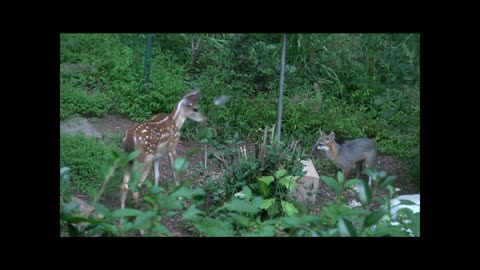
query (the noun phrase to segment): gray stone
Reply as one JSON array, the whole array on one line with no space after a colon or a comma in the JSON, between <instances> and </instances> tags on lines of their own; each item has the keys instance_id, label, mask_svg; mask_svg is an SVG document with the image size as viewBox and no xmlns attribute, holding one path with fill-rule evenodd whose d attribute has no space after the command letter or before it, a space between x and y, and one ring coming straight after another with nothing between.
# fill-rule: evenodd
<instances>
[{"instance_id":1,"label":"gray stone","mask_svg":"<svg viewBox=\"0 0 480 270\"><path fill-rule=\"evenodd\" d=\"M395 217L398 210L402 209L403 208L409 208L414 213L420 212L420 194L414 194L410 195L402 195L395 198L391 200L391 213L393 217ZM406 200L415 203L415 205L405 205L401 204L400 200Z\"/></svg>"},{"instance_id":2,"label":"gray stone","mask_svg":"<svg viewBox=\"0 0 480 270\"><path fill-rule=\"evenodd\" d=\"M296 188L291 191L290 195L294 198L300 202L309 206L313 206L316 201L316 194L318 190L319 186L319 176L311 160L304 160L300 162L302 162L304 166L305 175L297 180L297 184Z\"/></svg>"},{"instance_id":3,"label":"gray stone","mask_svg":"<svg viewBox=\"0 0 480 270\"><path fill-rule=\"evenodd\" d=\"M65 121L61 121L60 124L60 131L64 133L71 134L82 133L86 136L88 137L92 137L101 139L102 138L102 134L95 129L95 128L87 119L79 117L77 117Z\"/></svg>"}]
</instances>

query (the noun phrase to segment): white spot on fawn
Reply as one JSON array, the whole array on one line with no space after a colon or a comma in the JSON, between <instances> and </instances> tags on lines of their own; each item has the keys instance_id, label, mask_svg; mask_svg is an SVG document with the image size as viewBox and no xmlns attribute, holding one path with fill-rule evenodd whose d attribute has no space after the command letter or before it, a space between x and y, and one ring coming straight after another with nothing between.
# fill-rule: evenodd
<instances>
[{"instance_id":1,"label":"white spot on fawn","mask_svg":"<svg viewBox=\"0 0 480 270\"><path fill-rule=\"evenodd\" d=\"M144 133L148 131L145 129L141 131L143 132L141 133Z\"/></svg>"}]
</instances>

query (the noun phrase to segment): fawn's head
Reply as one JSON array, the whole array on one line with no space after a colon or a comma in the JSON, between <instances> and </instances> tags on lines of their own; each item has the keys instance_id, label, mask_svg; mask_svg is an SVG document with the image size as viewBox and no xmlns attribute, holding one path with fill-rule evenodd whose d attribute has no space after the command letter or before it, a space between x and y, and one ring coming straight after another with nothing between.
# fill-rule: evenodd
<instances>
[{"instance_id":1,"label":"fawn's head","mask_svg":"<svg viewBox=\"0 0 480 270\"><path fill-rule=\"evenodd\" d=\"M332 132L328 135L322 133L317 141L317 142L312 148L312 150L321 150L328 151L332 144L335 143L334 138L335 138L335 134L336 133Z\"/></svg>"},{"instance_id":2,"label":"fawn's head","mask_svg":"<svg viewBox=\"0 0 480 270\"><path fill-rule=\"evenodd\" d=\"M200 90L194 90L184 96L180 103L182 116L197 122L203 122L207 121L207 117L202 113L200 112L198 102L200 94Z\"/></svg>"}]
</instances>

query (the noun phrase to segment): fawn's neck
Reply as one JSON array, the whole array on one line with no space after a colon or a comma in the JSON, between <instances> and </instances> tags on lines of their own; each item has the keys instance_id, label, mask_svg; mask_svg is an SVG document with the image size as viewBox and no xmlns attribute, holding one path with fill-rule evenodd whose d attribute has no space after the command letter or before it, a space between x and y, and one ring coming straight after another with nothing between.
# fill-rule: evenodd
<instances>
[{"instance_id":1,"label":"fawn's neck","mask_svg":"<svg viewBox=\"0 0 480 270\"><path fill-rule=\"evenodd\" d=\"M167 119L171 121L174 126L175 126L177 130L180 130L183 125L184 121L185 123L186 118L182 113L181 111L182 107L181 100L177 105L175 109L167 116Z\"/></svg>"}]
</instances>

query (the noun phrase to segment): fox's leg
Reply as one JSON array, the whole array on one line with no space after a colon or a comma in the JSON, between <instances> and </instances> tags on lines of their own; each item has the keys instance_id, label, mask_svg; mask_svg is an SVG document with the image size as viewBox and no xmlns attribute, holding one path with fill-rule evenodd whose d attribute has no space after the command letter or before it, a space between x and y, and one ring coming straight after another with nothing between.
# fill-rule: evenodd
<instances>
[{"instance_id":1,"label":"fox's leg","mask_svg":"<svg viewBox=\"0 0 480 270\"><path fill-rule=\"evenodd\" d=\"M346 168L342 169L342 170L344 177L344 181L346 182L349 178L348 179L350 172L350 168Z\"/></svg>"},{"instance_id":2,"label":"fox's leg","mask_svg":"<svg viewBox=\"0 0 480 270\"><path fill-rule=\"evenodd\" d=\"M359 179L362 171L363 166L363 162L361 161L357 161L359 162L356 162L357 175L356 178Z\"/></svg>"}]
</instances>

